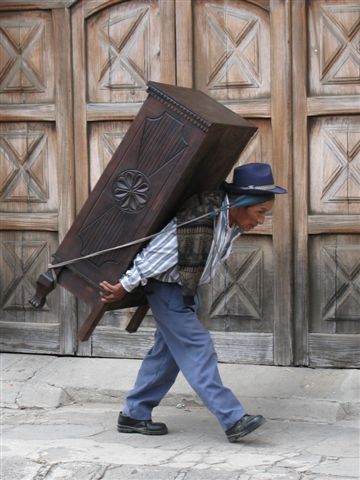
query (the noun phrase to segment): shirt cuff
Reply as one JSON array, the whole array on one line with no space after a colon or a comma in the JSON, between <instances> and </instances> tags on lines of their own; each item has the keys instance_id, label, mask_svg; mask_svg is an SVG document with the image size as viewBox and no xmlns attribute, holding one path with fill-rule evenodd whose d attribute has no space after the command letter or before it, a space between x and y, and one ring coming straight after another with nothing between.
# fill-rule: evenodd
<instances>
[{"instance_id":1,"label":"shirt cuff","mask_svg":"<svg viewBox=\"0 0 360 480\"><path fill-rule=\"evenodd\" d=\"M145 285L147 282L147 280L141 277L140 273L136 267L133 267L133 268L124 273L120 278L119 281L127 292L130 292L140 285L140 284Z\"/></svg>"}]
</instances>

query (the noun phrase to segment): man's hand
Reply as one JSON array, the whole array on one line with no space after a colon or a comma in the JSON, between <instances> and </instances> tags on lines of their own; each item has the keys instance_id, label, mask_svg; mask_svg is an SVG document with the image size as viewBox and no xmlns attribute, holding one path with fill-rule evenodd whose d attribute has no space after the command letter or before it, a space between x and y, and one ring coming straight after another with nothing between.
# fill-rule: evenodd
<instances>
[{"instance_id":1,"label":"man's hand","mask_svg":"<svg viewBox=\"0 0 360 480\"><path fill-rule=\"evenodd\" d=\"M100 290L101 301L105 304L115 302L120 300L124 297L127 292L124 288L121 283L114 284L114 285L107 282L107 281L103 281L99 284L102 290Z\"/></svg>"}]
</instances>

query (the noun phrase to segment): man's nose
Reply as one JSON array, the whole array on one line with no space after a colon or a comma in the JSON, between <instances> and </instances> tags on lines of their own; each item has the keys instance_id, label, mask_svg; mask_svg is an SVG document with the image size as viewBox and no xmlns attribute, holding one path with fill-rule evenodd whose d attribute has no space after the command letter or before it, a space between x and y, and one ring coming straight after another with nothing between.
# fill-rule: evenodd
<instances>
[{"instance_id":1,"label":"man's nose","mask_svg":"<svg viewBox=\"0 0 360 480\"><path fill-rule=\"evenodd\" d=\"M259 216L258 220L258 224L262 225L263 224L265 220L265 216L264 215L260 215L262 216Z\"/></svg>"}]
</instances>

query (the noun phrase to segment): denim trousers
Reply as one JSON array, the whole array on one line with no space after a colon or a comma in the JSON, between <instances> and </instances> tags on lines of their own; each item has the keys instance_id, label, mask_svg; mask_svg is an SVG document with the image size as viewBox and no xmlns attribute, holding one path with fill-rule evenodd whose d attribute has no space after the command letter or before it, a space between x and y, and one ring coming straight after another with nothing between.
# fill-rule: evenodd
<instances>
[{"instance_id":1,"label":"denim trousers","mask_svg":"<svg viewBox=\"0 0 360 480\"><path fill-rule=\"evenodd\" d=\"M243 406L230 390L223 385L219 372L217 355L209 332L198 319L197 312L199 304L199 296L195 296L195 306L185 306L180 286L176 283L166 283L151 279L145 287L147 298L157 325L154 344L145 357L139 370L135 384L132 390L128 393L123 411L125 415L141 420L150 420L153 408L157 406L172 386L180 370L190 385L206 406L216 417L225 431L233 426L245 413Z\"/></svg>"}]
</instances>

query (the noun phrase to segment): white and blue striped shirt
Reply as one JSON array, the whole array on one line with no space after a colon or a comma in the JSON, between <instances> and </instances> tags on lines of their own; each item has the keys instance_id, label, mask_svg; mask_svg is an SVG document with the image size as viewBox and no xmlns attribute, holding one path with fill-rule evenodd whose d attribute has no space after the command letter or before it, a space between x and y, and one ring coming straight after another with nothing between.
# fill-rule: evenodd
<instances>
[{"instance_id":1,"label":"white and blue striped shirt","mask_svg":"<svg viewBox=\"0 0 360 480\"><path fill-rule=\"evenodd\" d=\"M177 220L175 216L159 234L151 240L147 246L140 251L133 261L133 266L121 276L120 281L125 289L129 292L138 286L147 284L147 278L154 278L163 282L180 283L179 275L177 266L178 256L178 245L176 231ZM223 261L230 255L232 242L241 234L239 228L235 225L230 228L228 218L228 211L229 201L227 196L225 196L219 215L214 218L214 235L208 258L202 275L200 280L200 284L208 283L214 275L216 264L221 261Z\"/></svg>"}]
</instances>

